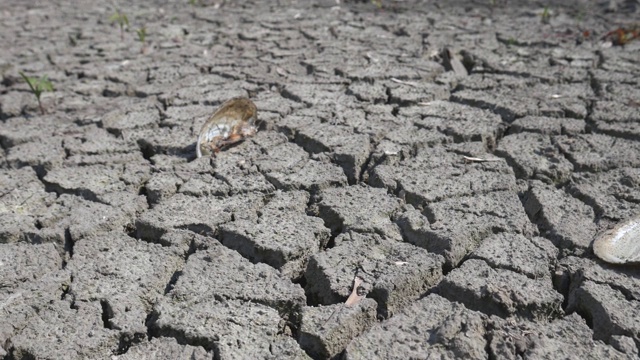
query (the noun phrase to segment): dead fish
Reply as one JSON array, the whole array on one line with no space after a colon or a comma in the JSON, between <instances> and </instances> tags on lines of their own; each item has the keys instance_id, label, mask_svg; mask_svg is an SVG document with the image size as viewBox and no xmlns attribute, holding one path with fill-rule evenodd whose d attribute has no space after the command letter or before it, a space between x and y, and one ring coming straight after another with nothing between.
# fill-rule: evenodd
<instances>
[{"instance_id":1,"label":"dead fish","mask_svg":"<svg viewBox=\"0 0 640 360\"><path fill-rule=\"evenodd\" d=\"M199 134L196 146L196 152L199 159L202 155L215 154L225 147L241 141L248 137L256 134L257 108L255 104L247 98L240 97L230 99L221 105L217 110L204 124Z\"/></svg>"},{"instance_id":2,"label":"dead fish","mask_svg":"<svg viewBox=\"0 0 640 360\"><path fill-rule=\"evenodd\" d=\"M617 264L636 263L640 263L640 215L620 223L612 229L605 232L594 241L593 246L594 253L601 259L607 262Z\"/></svg>"}]
</instances>

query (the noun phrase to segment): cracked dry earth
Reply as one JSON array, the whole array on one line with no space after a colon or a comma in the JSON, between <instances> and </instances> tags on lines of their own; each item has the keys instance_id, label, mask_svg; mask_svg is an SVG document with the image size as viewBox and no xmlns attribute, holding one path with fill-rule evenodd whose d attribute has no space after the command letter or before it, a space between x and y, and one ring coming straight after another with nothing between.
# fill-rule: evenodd
<instances>
[{"instance_id":1,"label":"cracked dry earth","mask_svg":"<svg viewBox=\"0 0 640 360\"><path fill-rule=\"evenodd\" d=\"M382 11L369 3L265 1L190 6L187 1L119 1L120 11L129 17L129 29L123 35L109 20L115 9L101 1L2 1L0 8L1 39L0 138L0 359L455 359L637 359L640 342L640 269L606 265L593 256L590 243L604 229L640 212L640 42L604 47L599 37L618 26L640 19L636 1L619 1L617 8L594 0L551 5L547 19L540 4L511 1L450 3L385 1ZM248 96L259 106L260 133L211 159L195 159L195 142L199 128L220 103L234 96ZM43 94L44 116L18 72L34 76L48 75L56 90ZM350 307L344 305L357 276L365 281L358 290L367 297ZM452 71L443 48L462 61L468 71ZM138 42L134 30L144 26L148 34L146 44ZM464 156L496 160L488 162L464 161Z\"/></svg>"}]
</instances>

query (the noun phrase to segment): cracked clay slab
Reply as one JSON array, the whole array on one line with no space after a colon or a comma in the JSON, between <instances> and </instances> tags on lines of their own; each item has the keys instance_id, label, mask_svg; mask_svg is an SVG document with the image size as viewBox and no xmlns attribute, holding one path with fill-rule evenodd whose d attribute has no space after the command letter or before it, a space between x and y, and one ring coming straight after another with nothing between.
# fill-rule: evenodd
<instances>
[{"instance_id":1,"label":"cracked clay slab","mask_svg":"<svg viewBox=\"0 0 640 360\"><path fill-rule=\"evenodd\" d=\"M460 304L451 302L435 294L431 294L406 308L400 313L390 319L376 325L368 332L352 341L345 351L345 359L353 360L381 358L388 359L429 359L433 357L447 358L486 359L488 355L486 351L487 342L486 335L486 315L469 310Z\"/></svg>"},{"instance_id":2,"label":"cracked clay slab","mask_svg":"<svg viewBox=\"0 0 640 360\"><path fill-rule=\"evenodd\" d=\"M245 257L252 261L265 263L294 278L299 277L302 273L309 257L325 246L329 240L330 230L325 227L322 219L305 215L305 210L309 197L308 193L301 191L291 191L285 193L278 191L266 206L260 210L258 220L246 219L240 220L225 224L221 226L221 242L226 246L237 251Z\"/></svg>"},{"instance_id":3,"label":"cracked clay slab","mask_svg":"<svg viewBox=\"0 0 640 360\"><path fill-rule=\"evenodd\" d=\"M429 253L425 250L406 243L400 242L375 234L360 234L356 232L350 232L336 237L336 246L311 257L305 276L309 280L305 290L309 296L323 304L329 304L343 302L350 295L354 274L358 274L368 285L369 291L367 296L377 301L381 316L389 316L423 294L439 282L442 276L443 260L441 256Z\"/></svg>"}]
</instances>

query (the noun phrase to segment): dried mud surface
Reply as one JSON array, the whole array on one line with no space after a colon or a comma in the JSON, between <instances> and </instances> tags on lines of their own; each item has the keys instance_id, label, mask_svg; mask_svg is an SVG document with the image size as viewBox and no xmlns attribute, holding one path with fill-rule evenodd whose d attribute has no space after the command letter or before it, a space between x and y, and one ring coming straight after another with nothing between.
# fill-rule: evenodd
<instances>
[{"instance_id":1,"label":"dried mud surface","mask_svg":"<svg viewBox=\"0 0 640 360\"><path fill-rule=\"evenodd\" d=\"M602 46L601 36L616 27L640 21L637 1L578 1L546 4L512 1L430 2L384 1L382 10L369 2L339 4L331 0L262 2L119 1L119 10L129 18L124 34L109 18L116 10L104 1L3 1L0 5L0 148L0 359L488 359L636 359L640 345L640 269L603 264L592 255L591 242L602 231L640 211L640 41L613 47ZM258 106L261 121L259 134L211 158L195 159L195 140L201 125L220 103L234 96L250 96ZM49 77L56 91L42 94L44 116L19 73ZM356 276L365 281L357 291L366 298L346 307ZM143 26L148 34L143 44L135 33ZM464 156L495 160L487 162L465 161Z\"/></svg>"}]
</instances>

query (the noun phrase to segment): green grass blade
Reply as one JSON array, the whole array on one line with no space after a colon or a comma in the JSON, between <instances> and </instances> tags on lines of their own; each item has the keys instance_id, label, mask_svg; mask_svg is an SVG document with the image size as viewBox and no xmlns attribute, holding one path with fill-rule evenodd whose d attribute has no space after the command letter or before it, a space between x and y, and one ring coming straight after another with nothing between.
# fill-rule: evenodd
<instances>
[{"instance_id":1,"label":"green grass blade","mask_svg":"<svg viewBox=\"0 0 640 360\"><path fill-rule=\"evenodd\" d=\"M28 85L33 93L36 94L36 89L34 86L35 79L33 78L27 77L23 72L19 72L19 73Z\"/></svg>"}]
</instances>

